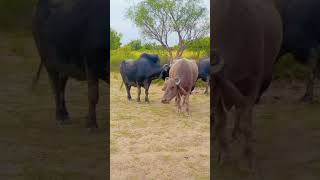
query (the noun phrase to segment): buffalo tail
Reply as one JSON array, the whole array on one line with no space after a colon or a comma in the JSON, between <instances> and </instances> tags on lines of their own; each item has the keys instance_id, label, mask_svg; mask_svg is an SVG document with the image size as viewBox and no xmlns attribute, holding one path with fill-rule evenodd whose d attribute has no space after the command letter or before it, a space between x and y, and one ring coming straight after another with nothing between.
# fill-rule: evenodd
<instances>
[{"instance_id":1,"label":"buffalo tail","mask_svg":"<svg viewBox=\"0 0 320 180\"><path fill-rule=\"evenodd\" d=\"M39 65L38 70L34 79L33 80L32 85L32 89L33 91L38 82L40 77L41 71L43 67L43 61L41 61Z\"/></svg>"}]
</instances>

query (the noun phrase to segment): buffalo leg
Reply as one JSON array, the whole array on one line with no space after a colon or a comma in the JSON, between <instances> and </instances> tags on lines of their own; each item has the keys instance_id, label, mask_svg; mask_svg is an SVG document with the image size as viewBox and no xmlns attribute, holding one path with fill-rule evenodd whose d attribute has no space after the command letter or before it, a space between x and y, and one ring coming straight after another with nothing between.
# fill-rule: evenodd
<instances>
[{"instance_id":1,"label":"buffalo leg","mask_svg":"<svg viewBox=\"0 0 320 180\"><path fill-rule=\"evenodd\" d=\"M68 112L66 108L65 101L65 88L68 77L60 77L58 72L48 70L48 73L51 84L55 98L56 110L56 120L61 122L65 122L69 120L69 117Z\"/></svg>"},{"instance_id":2,"label":"buffalo leg","mask_svg":"<svg viewBox=\"0 0 320 180\"><path fill-rule=\"evenodd\" d=\"M98 127L96 117L96 106L98 102L99 98L99 81L97 77L95 76L90 72L89 71L87 75L88 77L88 94L89 108L87 120L86 125L87 128L96 128Z\"/></svg>"},{"instance_id":3,"label":"buffalo leg","mask_svg":"<svg viewBox=\"0 0 320 180\"><path fill-rule=\"evenodd\" d=\"M306 83L306 90L305 94L301 99L301 101L306 102L311 102L313 101L314 91L314 83L316 79L317 64L318 58L316 53L314 49L311 55L311 59L310 57L308 67L309 71L308 76Z\"/></svg>"},{"instance_id":4,"label":"buffalo leg","mask_svg":"<svg viewBox=\"0 0 320 180\"><path fill-rule=\"evenodd\" d=\"M189 102L189 98L190 94L188 93L185 97L185 101L184 99L185 103L186 111L188 114L189 116L190 114Z\"/></svg>"},{"instance_id":5,"label":"buffalo leg","mask_svg":"<svg viewBox=\"0 0 320 180\"><path fill-rule=\"evenodd\" d=\"M235 122L234 127L232 133L232 138L233 140L237 140L240 134L241 134L240 123L240 117L241 111L240 113L239 109L236 109L235 118Z\"/></svg>"},{"instance_id":6,"label":"buffalo leg","mask_svg":"<svg viewBox=\"0 0 320 180\"><path fill-rule=\"evenodd\" d=\"M228 159L227 158L229 149L227 140L226 131L227 120L226 117L226 112L223 106L221 99L220 99L215 109L216 110L215 114L217 118L216 117L215 133L217 137L218 145L219 143L218 160L219 164L222 164L224 160Z\"/></svg>"},{"instance_id":7,"label":"buffalo leg","mask_svg":"<svg viewBox=\"0 0 320 180\"><path fill-rule=\"evenodd\" d=\"M210 86L210 82L209 78L207 78L206 83L206 88L204 94L208 94L209 86Z\"/></svg>"},{"instance_id":8,"label":"buffalo leg","mask_svg":"<svg viewBox=\"0 0 320 180\"><path fill-rule=\"evenodd\" d=\"M249 168L252 169L254 168L254 153L253 146L254 142L253 129L253 108L254 102L251 104L249 104L240 109L240 117L241 125L242 125L241 129L245 138L244 154L248 161Z\"/></svg>"},{"instance_id":9,"label":"buffalo leg","mask_svg":"<svg viewBox=\"0 0 320 180\"><path fill-rule=\"evenodd\" d=\"M131 90L131 86L126 84L125 83L127 94L127 99L130 101L132 99L130 91Z\"/></svg>"},{"instance_id":10,"label":"buffalo leg","mask_svg":"<svg viewBox=\"0 0 320 180\"><path fill-rule=\"evenodd\" d=\"M178 108L178 111L180 114L181 110L181 95L179 94L177 94L176 99L176 104Z\"/></svg>"},{"instance_id":11,"label":"buffalo leg","mask_svg":"<svg viewBox=\"0 0 320 180\"><path fill-rule=\"evenodd\" d=\"M141 86L139 85L137 85L137 102L141 102L140 98L141 94Z\"/></svg>"},{"instance_id":12,"label":"buffalo leg","mask_svg":"<svg viewBox=\"0 0 320 180\"><path fill-rule=\"evenodd\" d=\"M147 81L144 82L145 94L145 102L149 102L149 98L148 97L149 93L149 89L150 85L151 82Z\"/></svg>"}]
</instances>

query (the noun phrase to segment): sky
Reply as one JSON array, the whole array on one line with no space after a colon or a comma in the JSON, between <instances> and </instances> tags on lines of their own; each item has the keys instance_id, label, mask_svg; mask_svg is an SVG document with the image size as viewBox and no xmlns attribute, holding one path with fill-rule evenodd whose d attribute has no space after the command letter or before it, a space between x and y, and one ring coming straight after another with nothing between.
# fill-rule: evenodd
<instances>
[{"instance_id":1,"label":"sky","mask_svg":"<svg viewBox=\"0 0 320 180\"><path fill-rule=\"evenodd\" d=\"M126 44L133 40L141 39L143 42L147 42L147 40L143 39L141 34L139 31L131 21L125 17L125 14L128 8L139 1L140 0L111 0L110 5L110 24L111 28L122 34L121 44ZM210 0L203 0L204 3L208 9L208 13L210 9ZM175 45L177 40L175 38L171 38L170 45Z\"/></svg>"}]
</instances>

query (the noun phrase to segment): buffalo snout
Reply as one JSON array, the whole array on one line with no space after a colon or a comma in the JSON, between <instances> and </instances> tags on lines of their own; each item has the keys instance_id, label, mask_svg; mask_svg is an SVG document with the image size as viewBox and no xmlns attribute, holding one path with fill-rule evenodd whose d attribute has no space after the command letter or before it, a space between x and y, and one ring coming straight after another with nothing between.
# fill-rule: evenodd
<instances>
[{"instance_id":1,"label":"buffalo snout","mask_svg":"<svg viewBox=\"0 0 320 180\"><path fill-rule=\"evenodd\" d=\"M166 99L162 99L161 103L162 102L164 104L169 104L169 101Z\"/></svg>"}]
</instances>

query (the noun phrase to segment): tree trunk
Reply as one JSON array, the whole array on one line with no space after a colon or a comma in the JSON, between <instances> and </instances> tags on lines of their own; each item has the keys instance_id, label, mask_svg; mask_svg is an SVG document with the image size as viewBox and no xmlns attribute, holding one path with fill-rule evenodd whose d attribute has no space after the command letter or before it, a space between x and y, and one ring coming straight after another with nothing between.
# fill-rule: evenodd
<instances>
[{"instance_id":1,"label":"tree trunk","mask_svg":"<svg viewBox=\"0 0 320 180\"><path fill-rule=\"evenodd\" d=\"M174 60L172 50L171 48L167 48L167 49L169 56L169 61L171 65L173 61Z\"/></svg>"},{"instance_id":2,"label":"tree trunk","mask_svg":"<svg viewBox=\"0 0 320 180\"><path fill-rule=\"evenodd\" d=\"M176 58L181 58L185 49L186 49L186 46L184 45L180 45L177 51L175 59Z\"/></svg>"}]
</instances>

